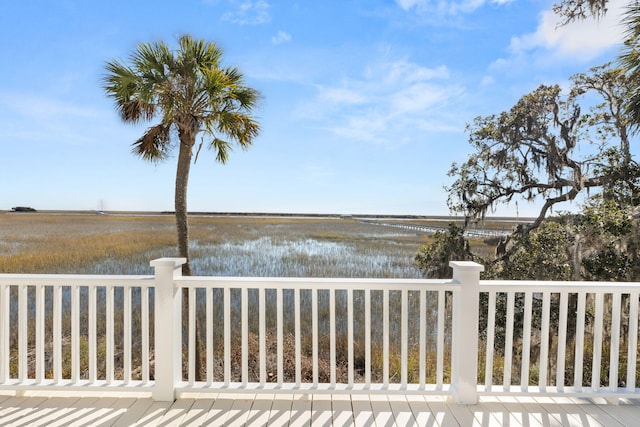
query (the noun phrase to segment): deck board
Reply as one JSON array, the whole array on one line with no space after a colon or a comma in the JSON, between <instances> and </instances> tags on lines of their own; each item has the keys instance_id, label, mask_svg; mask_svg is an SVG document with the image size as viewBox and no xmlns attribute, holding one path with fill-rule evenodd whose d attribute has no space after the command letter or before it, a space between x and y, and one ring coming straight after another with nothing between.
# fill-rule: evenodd
<instances>
[{"instance_id":1,"label":"deck board","mask_svg":"<svg viewBox=\"0 0 640 427\"><path fill-rule=\"evenodd\" d=\"M319 394L311 397L313 398L312 405L312 425L315 427L331 427L333 422L332 417L332 404L330 395Z\"/></svg>"},{"instance_id":2,"label":"deck board","mask_svg":"<svg viewBox=\"0 0 640 427\"><path fill-rule=\"evenodd\" d=\"M147 398L142 399L137 399L128 409L125 414L123 414L115 421L114 426L117 427L126 427L134 425L144 416L154 403L153 399Z\"/></svg>"},{"instance_id":3,"label":"deck board","mask_svg":"<svg viewBox=\"0 0 640 427\"><path fill-rule=\"evenodd\" d=\"M281 394L276 394L273 401L269 415L268 425L276 427L284 426L288 426L291 415L293 400L293 395L289 394L279 395Z\"/></svg>"},{"instance_id":4,"label":"deck board","mask_svg":"<svg viewBox=\"0 0 640 427\"><path fill-rule=\"evenodd\" d=\"M352 395L352 408L354 416L354 425L357 427L368 427L374 425L374 415L370 400L367 395Z\"/></svg>"},{"instance_id":5,"label":"deck board","mask_svg":"<svg viewBox=\"0 0 640 427\"><path fill-rule=\"evenodd\" d=\"M292 427L307 427L311 426L312 414L312 397L307 394L295 394L293 397L291 412L291 418L289 426Z\"/></svg>"},{"instance_id":6,"label":"deck board","mask_svg":"<svg viewBox=\"0 0 640 427\"><path fill-rule=\"evenodd\" d=\"M24 427L31 426L177 426L285 426L304 427L365 426L390 427L415 425L422 427L497 426L524 427L587 426L611 426L615 427L637 425L640 415L640 399L621 399L618 406L604 400L562 397L483 397L478 405L456 405L442 396L365 394L254 394L210 393L181 398L173 402L155 402L148 397L119 397L112 395L89 397L77 396L14 396L0 395L0 426Z\"/></svg>"}]
</instances>

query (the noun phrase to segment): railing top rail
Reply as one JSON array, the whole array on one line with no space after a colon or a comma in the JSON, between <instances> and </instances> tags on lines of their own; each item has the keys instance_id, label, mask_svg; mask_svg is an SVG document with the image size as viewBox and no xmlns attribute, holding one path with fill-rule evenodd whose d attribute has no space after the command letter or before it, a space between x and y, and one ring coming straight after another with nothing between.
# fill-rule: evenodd
<instances>
[{"instance_id":1,"label":"railing top rail","mask_svg":"<svg viewBox=\"0 0 640 427\"><path fill-rule=\"evenodd\" d=\"M450 280L412 279L377 279L333 278L289 278L267 277L195 277L181 277L173 280L176 285L184 287L228 287L232 288L271 289L351 289L355 290L382 289L439 290L453 290L459 288L460 284L455 283Z\"/></svg>"},{"instance_id":2,"label":"railing top rail","mask_svg":"<svg viewBox=\"0 0 640 427\"><path fill-rule=\"evenodd\" d=\"M480 280L480 291L490 291L506 292L510 291L521 292L567 292L571 293L584 292L592 293L597 292L609 293L616 292L627 293L640 291L640 282L601 282L579 281L533 281L495 280Z\"/></svg>"},{"instance_id":3,"label":"railing top rail","mask_svg":"<svg viewBox=\"0 0 640 427\"><path fill-rule=\"evenodd\" d=\"M0 274L0 285L22 285L33 286L37 285L86 286L106 286L110 285L125 286L154 286L154 276L148 275L98 275L64 274Z\"/></svg>"}]
</instances>

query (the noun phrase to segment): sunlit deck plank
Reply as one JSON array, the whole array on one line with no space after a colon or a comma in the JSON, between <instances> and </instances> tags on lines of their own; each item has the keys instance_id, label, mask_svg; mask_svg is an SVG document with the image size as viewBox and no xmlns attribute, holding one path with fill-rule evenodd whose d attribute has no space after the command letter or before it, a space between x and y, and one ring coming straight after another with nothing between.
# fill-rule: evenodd
<instances>
[{"instance_id":1,"label":"sunlit deck plank","mask_svg":"<svg viewBox=\"0 0 640 427\"><path fill-rule=\"evenodd\" d=\"M223 393L219 393L212 404L207 415L204 419L202 425L223 425L228 411L231 409L235 395L231 394Z\"/></svg>"},{"instance_id":2,"label":"sunlit deck plank","mask_svg":"<svg viewBox=\"0 0 640 427\"><path fill-rule=\"evenodd\" d=\"M133 425L138 426L153 426L157 425L164 414L173 404L170 402L153 402L148 408L139 420Z\"/></svg>"},{"instance_id":3,"label":"sunlit deck plank","mask_svg":"<svg viewBox=\"0 0 640 427\"><path fill-rule=\"evenodd\" d=\"M534 419L539 421L544 426L554 427L562 425L561 420L548 412L533 396L519 396L514 398L523 409L524 413L528 415L529 419Z\"/></svg>"},{"instance_id":4,"label":"sunlit deck plank","mask_svg":"<svg viewBox=\"0 0 640 427\"><path fill-rule=\"evenodd\" d=\"M291 411L291 418L289 427L307 427L311 425L312 415L312 397L307 394L295 394L293 397Z\"/></svg>"},{"instance_id":5,"label":"sunlit deck plank","mask_svg":"<svg viewBox=\"0 0 640 427\"><path fill-rule=\"evenodd\" d=\"M165 412L159 422L163 427L169 427L174 426L176 427L184 425L183 421L187 413L189 412L196 399L190 398L177 399L172 406Z\"/></svg>"},{"instance_id":6,"label":"sunlit deck plank","mask_svg":"<svg viewBox=\"0 0 640 427\"><path fill-rule=\"evenodd\" d=\"M16 424L28 426L37 424L44 425L54 425L59 418L64 418L66 413L72 411L74 404L81 398L77 397L71 398L57 397L53 397L47 399L38 406L37 409L26 415L16 420ZM0 424L4 423L4 416L0 420Z\"/></svg>"},{"instance_id":7,"label":"sunlit deck plank","mask_svg":"<svg viewBox=\"0 0 640 427\"><path fill-rule=\"evenodd\" d=\"M636 399L622 399L617 406L611 405L601 400L594 403L602 410L606 412L613 417L619 422L624 425L633 425L637 424L640 417L640 400Z\"/></svg>"},{"instance_id":8,"label":"sunlit deck plank","mask_svg":"<svg viewBox=\"0 0 640 427\"><path fill-rule=\"evenodd\" d=\"M554 397L553 399L562 409L568 413L571 412L578 416L583 424L584 425L600 425L610 427L624 427L624 425L607 413L603 411L589 399L562 397Z\"/></svg>"},{"instance_id":9,"label":"sunlit deck plank","mask_svg":"<svg viewBox=\"0 0 640 427\"><path fill-rule=\"evenodd\" d=\"M337 394L331 396L333 426L349 427L354 425L354 415L352 407L351 396L346 394Z\"/></svg>"},{"instance_id":10,"label":"sunlit deck plank","mask_svg":"<svg viewBox=\"0 0 640 427\"><path fill-rule=\"evenodd\" d=\"M46 397L34 396L27 399L19 397L12 397L0 403L0 419L4 423L10 424L10 423L20 419L35 411L38 411L38 407L48 399Z\"/></svg>"},{"instance_id":11,"label":"sunlit deck plank","mask_svg":"<svg viewBox=\"0 0 640 427\"><path fill-rule=\"evenodd\" d=\"M374 416L373 411L369 397L365 395L353 395L351 398L352 402L352 406L354 418L354 423L356 427L366 427L374 425Z\"/></svg>"},{"instance_id":12,"label":"sunlit deck plank","mask_svg":"<svg viewBox=\"0 0 640 427\"><path fill-rule=\"evenodd\" d=\"M181 427L194 426L201 426L209 411L214 402L211 395L209 395L204 398L196 398L193 404L187 412L185 416L182 421Z\"/></svg>"},{"instance_id":13,"label":"sunlit deck plank","mask_svg":"<svg viewBox=\"0 0 640 427\"><path fill-rule=\"evenodd\" d=\"M71 397L65 398L49 399L48 404L53 406L54 403L59 406L56 410L61 415L46 425L49 426L68 426L81 419L90 417L92 413L96 411L97 403L100 399L99 395L93 397L75 398Z\"/></svg>"},{"instance_id":14,"label":"sunlit deck plank","mask_svg":"<svg viewBox=\"0 0 640 427\"><path fill-rule=\"evenodd\" d=\"M47 427L79 425L85 425L90 424L86 421L92 420L91 425L100 426L112 426L120 418L129 412L131 406L139 400L135 398L82 397L52 397L44 404L56 410L54 411L42 425L46 425Z\"/></svg>"},{"instance_id":15,"label":"sunlit deck plank","mask_svg":"<svg viewBox=\"0 0 640 427\"><path fill-rule=\"evenodd\" d=\"M520 404L516 401L507 403L501 398L493 397L489 397L484 399L481 405L477 405L479 410L472 409L475 417L481 424L486 422L486 425L496 425L498 426L507 425L511 427L520 427L524 426L531 427L537 427L542 426L535 418L531 420L526 416L522 415L524 410ZM509 409L505 404L510 405Z\"/></svg>"},{"instance_id":16,"label":"sunlit deck plank","mask_svg":"<svg viewBox=\"0 0 640 427\"><path fill-rule=\"evenodd\" d=\"M257 394L248 415L247 424L249 427L250 425L263 426L268 425L269 417L275 394Z\"/></svg>"},{"instance_id":17,"label":"sunlit deck plank","mask_svg":"<svg viewBox=\"0 0 640 427\"><path fill-rule=\"evenodd\" d=\"M430 408L427 401L425 400L424 396L418 395L407 395L406 398L418 426L439 426L441 420L438 422L438 413Z\"/></svg>"},{"instance_id":18,"label":"sunlit deck plank","mask_svg":"<svg viewBox=\"0 0 640 427\"><path fill-rule=\"evenodd\" d=\"M391 406L388 399L386 395L371 395L370 398L376 426L383 426L387 427L396 425Z\"/></svg>"},{"instance_id":19,"label":"sunlit deck plank","mask_svg":"<svg viewBox=\"0 0 640 427\"><path fill-rule=\"evenodd\" d=\"M570 408L569 411L565 410L553 397L536 397L535 400L544 407L547 412L555 418L559 420L562 426L581 426L585 425L596 426L602 425L599 423L590 423L585 424L587 417L585 416L580 416L581 412L576 412L576 408Z\"/></svg>"},{"instance_id":20,"label":"sunlit deck plank","mask_svg":"<svg viewBox=\"0 0 640 427\"><path fill-rule=\"evenodd\" d=\"M331 395L326 395L321 394L312 396L312 425L315 427L319 427L332 426L332 408Z\"/></svg>"},{"instance_id":21,"label":"sunlit deck plank","mask_svg":"<svg viewBox=\"0 0 640 427\"><path fill-rule=\"evenodd\" d=\"M276 427L284 426L288 426L291 418L291 412L293 401L293 395L289 394L276 394L270 410L269 421L268 425Z\"/></svg>"},{"instance_id":22,"label":"sunlit deck plank","mask_svg":"<svg viewBox=\"0 0 640 427\"><path fill-rule=\"evenodd\" d=\"M249 412L256 396L252 394L244 394L242 395L236 396L231 407L227 412L227 416L224 421L224 425L227 427L236 427L245 426L247 421Z\"/></svg>"},{"instance_id":23,"label":"sunlit deck plank","mask_svg":"<svg viewBox=\"0 0 640 427\"><path fill-rule=\"evenodd\" d=\"M154 403L154 401L150 398L141 398L136 400L128 409L125 414L124 414L117 419L114 424L114 427L126 427L134 425L139 420L143 418L144 416Z\"/></svg>"},{"instance_id":24,"label":"sunlit deck plank","mask_svg":"<svg viewBox=\"0 0 640 427\"><path fill-rule=\"evenodd\" d=\"M419 426L416 421L411 408L407 400L405 395L397 394L393 394L388 396L392 412L394 416L395 421L398 426Z\"/></svg>"},{"instance_id":25,"label":"sunlit deck plank","mask_svg":"<svg viewBox=\"0 0 640 427\"><path fill-rule=\"evenodd\" d=\"M413 425L433 427L486 426L532 427L575 426L623 426L636 425L640 415L640 399L621 399L619 405L612 405L601 398L595 399L560 397L482 397L477 405L466 406L453 404L443 396L364 394L324 394L310 395L288 394L227 394L205 394L181 398L173 402L155 402L150 398L105 396L101 397L57 397L37 396L15 397L0 396L0 424L20 427L43 426L167 426L171 425L190 426L209 425L294 426L383 426L388 427Z\"/></svg>"},{"instance_id":26,"label":"sunlit deck plank","mask_svg":"<svg viewBox=\"0 0 640 427\"><path fill-rule=\"evenodd\" d=\"M491 413L486 413L482 412L482 406L474 405L470 406L464 405L460 405L447 401L447 406L457 424L452 424L450 425L469 426L493 426L498 425L495 418L493 417Z\"/></svg>"},{"instance_id":27,"label":"sunlit deck plank","mask_svg":"<svg viewBox=\"0 0 640 427\"><path fill-rule=\"evenodd\" d=\"M431 396L424 400L426 401L433 418L438 422L435 425L442 427L459 427L460 425L457 421L446 402L446 398L439 396Z\"/></svg>"}]
</instances>

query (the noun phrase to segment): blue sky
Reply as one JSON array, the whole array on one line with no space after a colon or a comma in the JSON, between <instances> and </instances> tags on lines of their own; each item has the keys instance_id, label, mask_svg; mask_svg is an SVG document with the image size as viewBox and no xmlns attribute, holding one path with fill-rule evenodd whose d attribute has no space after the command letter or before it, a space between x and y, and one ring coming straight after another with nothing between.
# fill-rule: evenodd
<instances>
[{"instance_id":1,"label":"blue sky","mask_svg":"<svg viewBox=\"0 0 640 427\"><path fill-rule=\"evenodd\" d=\"M176 156L156 166L131 155L130 146L149 125L123 125L100 85L106 60L126 59L139 42L162 40L174 45L182 33L216 42L224 50L223 63L240 68L249 84L264 96L256 113L263 130L249 151L235 150L225 166L216 163L212 152L202 152L190 175L188 207L194 211L405 214L440 215L448 213L444 188L452 180L446 175L452 162L463 162L470 152L464 127L477 116L500 113L542 83L566 83L571 75L615 59L621 37L618 13L624 2L611 1L608 15L598 22L591 21L558 28L549 1L405 0L286 1L278 0L110 0L24 0L4 3L0 17L0 49L3 59L0 69L0 210L18 206L51 209L172 210ZM535 206L518 205L519 215L533 214ZM514 204L496 214L516 212Z\"/></svg>"}]
</instances>

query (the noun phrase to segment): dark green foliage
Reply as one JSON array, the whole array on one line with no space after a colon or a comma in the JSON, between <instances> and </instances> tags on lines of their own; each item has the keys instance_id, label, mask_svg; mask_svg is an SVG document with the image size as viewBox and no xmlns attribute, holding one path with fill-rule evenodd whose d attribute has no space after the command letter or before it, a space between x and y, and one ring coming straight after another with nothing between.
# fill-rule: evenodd
<instances>
[{"instance_id":1,"label":"dark green foliage","mask_svg":"<svg viewBox=\"0 0 640 427\"><path fill-rule=\"evenodd\" d=\"M572 258L572 251L574 240L569 226L558 221L544 222L538 229L523 235L514 234L513 245L507 256L496 262L489 264L486 268L485 278L506 278L518 280L571 280L573 271Z\"/></svg>"},{"instance_id":2,"label":"dark green foliage","mask_svg":"<svg viewBox=\"0 0 640 427\"><path fill-rule=\"evenodd\" d=\"M464 237L464 228L451 223L446 231L439 231L435 233L434 240L431 244L422 247L416 255L415 260L418 267L426 278L449 278L453 275L449 265L449 261L473 260L474 258L470 251L469 243Z\"/></svg>"}]
</instances>

